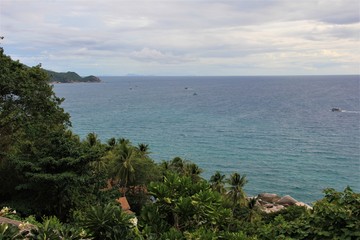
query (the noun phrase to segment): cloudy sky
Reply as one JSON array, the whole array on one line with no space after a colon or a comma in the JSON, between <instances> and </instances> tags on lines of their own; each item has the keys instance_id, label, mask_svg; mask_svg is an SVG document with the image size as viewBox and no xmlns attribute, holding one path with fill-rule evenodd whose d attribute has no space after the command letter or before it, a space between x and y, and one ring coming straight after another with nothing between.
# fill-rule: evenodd
<instances>
[{"instance_id":1,"label":"cloudy sky","mask_svg":"<svg viewBox=\"0 0 360 240\"><path fill-rule=\"evenodd\" d=\"M41 63L44 68L59 71L75 71L81 75L125 75L130 73L149 75L263 75L332 74L360 74L360 33L359 12L360 6L358 0L207 0L128 0L0 0L0 36L6 37L0 42L6 54L28 65L33 66Z\"/></svg>"}]
</instances>

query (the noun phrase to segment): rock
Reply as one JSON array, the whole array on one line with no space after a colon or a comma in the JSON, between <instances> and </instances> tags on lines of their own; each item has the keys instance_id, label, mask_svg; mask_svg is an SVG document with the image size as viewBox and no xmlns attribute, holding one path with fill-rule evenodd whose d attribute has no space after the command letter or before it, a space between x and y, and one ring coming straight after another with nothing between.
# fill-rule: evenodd
<instances>
[{"instance_id":1,"label":"rock","mask_svg":"<svg viewBox=\"0 0 360 240\"><path fill-rule=\"evenodd\" d=\"M277 202L281 197L276 194L268 193L262 193L258 195L258 198L263 201L271 203Z\"/></svg>"},{"instance_id":2,"label":"rock","mask_svg":"<svg viewBox=\"0 0 360 240\"><path fill-rule=\"evenodd\" d=\"M277 212L285 208L284 206L280 205L273 205L273 207L267 208L266 207L263 211L266 213L272 213Z\"/></svg>"},{"instance_id":3,"label":"rock","mask_svg":"<svg viewBox=\"0 0 360 240\"><path fill-rule=\"evenodd\" d=\"M273 204L269 203L267 204L265 204L264 207L267 208L273 208L275 206Z\"/></svg>"},{"instance_id":4,"label":"rock","mask_svg":"<svg viewBox=\"0 0 360 240\"><path fill-rule=\"evenodd\" d=\"M4 223L9 224L16 226L18 226L22 224L23 224L23 222L11 219L5 217L1 217L0 215L0 224Z\"/></svg>"},{"instance_id":5,"label":"rock","mask_svg":"<svg viewBox=\"0 0 360 240\"><path fill-rule=\"evenodd\" d=\"M294 205L299 202L290 196L288 195L287 195L281 198L277 201L276 202L276 203L284 206L288 205L289 206Z\"/></svg>"},{"instance_id":6,"label":"rock","mask_svg":"<svg viewBox=\"0 0 360 240\"><path fill-rule=\"evenodd\" d=\"M307 209L307 210L311 210L313 208L312 207L305 203L297 201L297 200L288 195L281 197L279 195L270 193L262 193L257 196L257 201L256 205L258 206L260 210L266 213L272 213L277 212L289 206L293 206L294 205L303 207ZM248 198L248 200L252 199L253 197L252 198Z\"/></svg>"},{"instance_id":7,"label":"rock","mask_svg":"<svg viewBox=\"0 0 360 240\"><path fill-rule=\"evenodd\" d=\"M298 202L294 204L297 206L305 207L306 209L310 209L311 211L312 207L307 204L306 204L302 202Z\"/></svg>"}]
</instances>

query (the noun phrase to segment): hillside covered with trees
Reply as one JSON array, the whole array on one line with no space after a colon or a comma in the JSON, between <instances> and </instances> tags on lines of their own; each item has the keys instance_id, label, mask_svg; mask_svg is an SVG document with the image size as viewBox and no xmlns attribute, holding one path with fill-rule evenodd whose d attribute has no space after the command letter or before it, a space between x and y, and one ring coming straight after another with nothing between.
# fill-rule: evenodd
<instances>
[{"instance_id":1,"label":"hillside covered with trees","mask_svg":"<svg viewBox=\"0 0 360 240\"><path fill-rule=\"evenodd\" d=\"M353 192L348 186L341 193L331 188L324 190L324 197L313 204L312 208L294 205L289 206L277 212L267 213L256 197L248 198L243 188L247 181L246 176L235 172L228 177L217 171L209 180L201 178L201 170L196 164L178 157L157 163L149 157L150 150L147 144L134 144L128 139L115 137L102 142L95 133L89 133L84 140L70 130L70 117L61 106L63 100L55 95L49 82L49 74L38 66L28 67L4 54L4 50L0 49L0 239L258 239L360 239L360 194ZM125 197L128 201L132 211L124 211L123 207L116 199Z\"/></svg>"},{"instance_id":2,"label":"hillside covered with trees","mask_svg":"<svg viewBox=\"0 0 360 240\"><path fill-rule=\"evenodd\" d=\"M44 70L49 76L49 81L52 83L67 83L86 82L101 82L101 80L99 78L92 75L91 76L83 77L79 76L77 73L73 72L57 72L48 70Z\"/></svg>"}]
</instances>

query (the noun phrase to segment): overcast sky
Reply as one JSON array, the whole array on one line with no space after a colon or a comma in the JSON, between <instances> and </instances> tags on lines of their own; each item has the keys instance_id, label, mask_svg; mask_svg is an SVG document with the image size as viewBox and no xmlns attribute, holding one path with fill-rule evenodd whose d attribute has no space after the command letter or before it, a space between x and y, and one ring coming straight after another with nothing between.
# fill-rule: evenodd
<instances>
[{"instance_id":1,"label":"overcast sky","mask_svg":"<svg viewBox=\"0 0 360 240\"><path fill-rule=\"evenodd\" d=\"M360 74L360 29L359 16L360 6L358 0L213 0L162 0L133 0L129 1L113 0L0 0L0 36L6 37L0 42L6 54L28 65L33 66L41 63L44 68L56 71L74 71L82 75L125 75L130 73L148 75L275 75Z\"/></svg>"}]
</instances>

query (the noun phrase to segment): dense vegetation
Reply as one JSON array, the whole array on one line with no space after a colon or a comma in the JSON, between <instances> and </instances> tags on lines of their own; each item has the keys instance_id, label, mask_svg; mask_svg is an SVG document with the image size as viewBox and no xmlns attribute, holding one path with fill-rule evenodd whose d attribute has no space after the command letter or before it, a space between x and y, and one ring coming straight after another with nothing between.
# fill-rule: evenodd
<instances>
[{"instance_id":1,"label":"dense vegetation","mask_svg":"<svg viewBox=\"0 0 360 240\"><path fill-rule=\"evenodd\" d=\"M50 78L50 82L63 83L85 82L100 82L100 79L97 77L90 75L92 76L82 77L77 74L78 73L72 72L58 72L47 70L43 70L48 74Z\"/></svg>"},{"instance_id":2,"label":"dense vegetation","mask_svg":"<svg viewBox=\"0 0 360 240\"><path fill-rule=\"evenodd\" d=\"M313 210L298 206L292 206L271 214L264 213L256 202L256 198L247 198L243 188L247 181L246 176L236 173L226 176L216 171L209 181L201 178L201 169L195 164L177 157L171 160L155 163L149 156L149 147L145 144L134 145L129 140L112 138L105 143L100 141L95 133L90 133L83 141L69 129L70 125L69 116L60 106L63 99L56 97L49 82L49 75L38 66L29 68L5 55L0 48L0 210L0 216L22 221L18 226L6 223L0 224L0 239L270 239L360 239L360 194L354 192L348 187L342 192L338 192L333 189L326 189L324 198L314 203ZM125 213L115 199L126 195L134 214Z\"/></svg>"}]
</instances>

